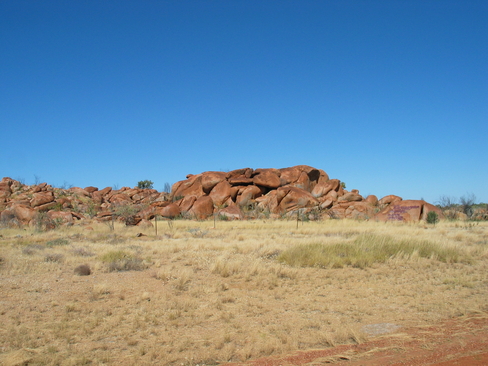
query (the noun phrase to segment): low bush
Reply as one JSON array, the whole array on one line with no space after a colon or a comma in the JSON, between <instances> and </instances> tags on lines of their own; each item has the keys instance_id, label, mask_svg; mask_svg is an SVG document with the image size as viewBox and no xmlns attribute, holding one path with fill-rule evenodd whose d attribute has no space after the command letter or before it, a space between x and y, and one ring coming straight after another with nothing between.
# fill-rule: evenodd
<instances>
[{"instance_id":1,"label":"low bush","mask_svg":"<svg viewBox=\"0 0 488 366\"><path fill-rule=\"evenodd\" d=\"M433 211L429 211L431 212L428 212L426 220L427 223L435 225L435 224L439 222L439 218L437 213Z\"/></svg>"},{"instance_id":2,"label":"low bush","mask_svg":"<svg viewBox=\"0 0 488 366\"><path fill-rule=\"evenodd\" d=\"M438 244L427 241L403 240L396 240L391 237L371 234L361 234L352 242L346 242L331 244L316 243L299 245L293 247L281 253L277 258L278 261L296 267L310 267L341 268L348 266L363 268L369 267L375 263L385 263L389 258L400 257L408 258L415 256L426 258L430 258L449 263L456 262L470 262L471 259L468 254L459 249Z\"/></svg>"}]
</instances>

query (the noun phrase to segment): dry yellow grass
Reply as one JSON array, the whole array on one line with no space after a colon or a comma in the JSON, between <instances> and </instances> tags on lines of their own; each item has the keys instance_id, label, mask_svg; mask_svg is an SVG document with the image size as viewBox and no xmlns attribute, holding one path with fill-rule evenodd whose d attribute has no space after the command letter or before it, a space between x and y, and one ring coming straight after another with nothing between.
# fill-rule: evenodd
<instances>
[{"instance_id":1,"label":"dry yellow grass","mask_svg":"<svg viewBox=\"0 0 488 366\"><path fill-rule=\"evenodd\" d=\"M78 226L42 233L25 230L2 229L0 241L0 363L28 362L35 365L80 365L84 364L129 365L155 364L160 365L210 365L303 349L328 347L343 343L360 342L369 337L363 326L381 323L391 323L399 326L422 325L444 318L476 311L485 311L488 292L488 222L471 225L447 221L436 225L363 222L343 220L302 223L296 229L296 221L268 221L218 222L214 230L212 222L174 221L172 227L160 224L156 238L152 229L144 229L145 236L135 237L142 229L117 226L112 233L106 225L92 225L94 231ZM355 267L346 265L342 268L292 267L278 261L280 255L300 246L317 245L325 247L357 243L363 237L394 238L395 242L427 242L434 247L460 254L462 260L441 260L435 255L425 257L416 252L393 255L384 261ZM92 273L88 276L76 276L73 269L82 264L89 266Z\"/></svg>"}]
</instances>

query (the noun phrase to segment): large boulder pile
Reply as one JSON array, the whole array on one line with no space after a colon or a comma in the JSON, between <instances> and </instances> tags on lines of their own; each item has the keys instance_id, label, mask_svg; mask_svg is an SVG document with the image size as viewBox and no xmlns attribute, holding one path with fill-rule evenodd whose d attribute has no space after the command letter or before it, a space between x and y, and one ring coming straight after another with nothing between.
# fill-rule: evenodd
<instances>
[{"instance_id":1,"label":"large boulder pile","mask_svg":"<svg viewBox=\"0 0 488 366\"><path fill-rule=\"evenodd\" d=\"M304 165L280 169L255 169L247 168L226 172L206 172L195 175L188 175L186 180L180 181L172 186L171 199L180 207L181 213L203 219L214 213L226 215L231 211L234 218L264 216L278 217L298 215L316 217L318 212L322 218L376 219L386 221L418 221L424 219L429 211L435 211L442 218L442 213L440 209L424 201L403 201L401 197L389 195L380 199L373 195L363 197L356 188L348 192L343 183L337 179L330 179L325 171Z\"/></svg>"},{"instance_id":2,"label":"large boulder pile","mask_svg":"<svg viewBox=\"0 0 488 366\"><path fill-rule=\"evenodd\" d=\"M0 182L0 222L5 225L36 225L40 222L54 224L70 224L78 220L94 220L101 221L122 220L129 225L146 224L156 216L167 218L183 217L195 219L205 219L215 214L228 219L267 217L287 217L371 219L387 221L417 221L425 219L429 211L435 211L442 219L442 212L436 207L422 200L405 200L393 194L379 199L373 195L363 197L356 188L348 191L339 179L330 179L325 171L304 165L280 169L255 169L247 168L224 172L209 171L194 175L188 175L185 179L174 184L170 192L160 192L156 190L124 187L120 189L89 187L56 188L44 183L28 186L10 178L3 178Z\"/></svg>"}]
</instances>

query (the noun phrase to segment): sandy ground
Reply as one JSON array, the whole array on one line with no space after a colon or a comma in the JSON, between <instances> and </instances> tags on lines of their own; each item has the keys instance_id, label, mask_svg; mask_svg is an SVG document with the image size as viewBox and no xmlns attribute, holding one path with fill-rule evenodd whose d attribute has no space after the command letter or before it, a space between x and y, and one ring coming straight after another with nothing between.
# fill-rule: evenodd
<instances>
[{"instance_id":1,"label":"sandy ground","mask_svg":"<svg viewBox=\"0 0 488 366\"><path fill-rule=\"evenodd\" d=\"M269 366L288 365L323 365L372 366L385 365L394 366L398 365L411 366L431 365L440 366L488 366L488 314L476 314L474 315L450 319L430 326L409 328L375 338L367 342L357 345L344 345L329 349L305 351L286 356L262 358L244 363L236 363L228 365Z\"/></svg>"}]
</instances>

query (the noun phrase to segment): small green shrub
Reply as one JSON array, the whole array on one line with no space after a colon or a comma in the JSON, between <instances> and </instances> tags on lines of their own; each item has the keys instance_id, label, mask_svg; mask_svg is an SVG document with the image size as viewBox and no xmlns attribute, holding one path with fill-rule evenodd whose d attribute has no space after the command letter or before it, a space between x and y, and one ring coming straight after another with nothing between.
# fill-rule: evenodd
<instances>
[{"instance_id":1,"label":"small green shrub","mask_svg":"<svg viewBox=\"0 0 488 366\"><path fill-rule=\"evenodd\" d=\"M435 226L436 223L439 222L439 218L437 213L435 211L431 211L427 213L426 221L427 223L432 224Z\"/></svg>"},{"instance_id":2,"label":"small green shrub","mask_svg":"<svg viewBox=\"0 0 488 366\"><path fill-rule=\"evenodd\" d=\"M411 241L403 240L399 241L387 236L382 236L371 234L361 234L352 242L347 242L332 244L324 244L318 243L298 245L286 250L279 255L277 260L282 263L297 267L308 267L341 268L348 266L363 268L369 267L375 263L384 263L389 259L395 257L403 257L408 258L414 255L425 258L432 258L440 261L449 263L456 262L471 262L471 257L466 253L458 249L441 245L427 241Z\"/></svg>"},{"instance_id":3,"label":"small green shrub","mask_svg":"<svg viewBox=\"0 0 488 366\"><path fill-rule=\"evenodd\" d=\"M139 181L137 187L140 189L153 189L153 182L149 180L142 180L144 181Z\"/></svg>"}]
</instances>

